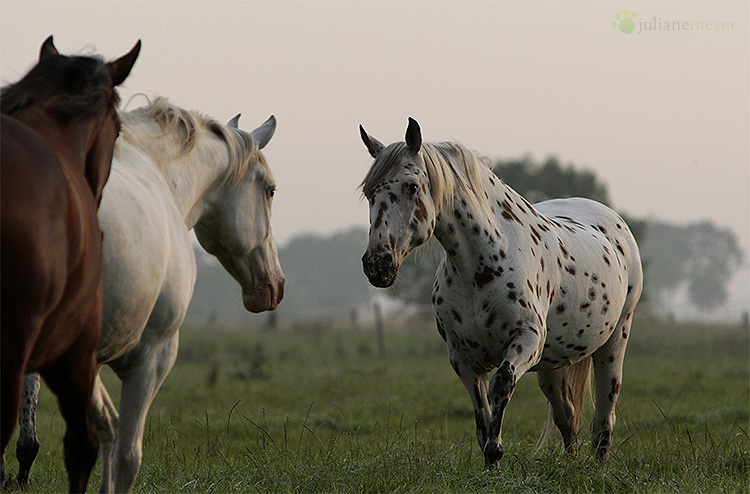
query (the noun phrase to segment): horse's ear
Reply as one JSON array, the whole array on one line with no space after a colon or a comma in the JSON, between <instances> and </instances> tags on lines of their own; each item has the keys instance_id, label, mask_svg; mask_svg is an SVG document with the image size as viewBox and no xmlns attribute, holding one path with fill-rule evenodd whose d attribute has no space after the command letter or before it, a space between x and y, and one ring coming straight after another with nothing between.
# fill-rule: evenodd
<instances>
[{"instance_id":1,"label":"horse's ear","mask_svg":"<svg viewBox=\"0 0 750 494\"><path fill-rule=\"evenodd\" d=\"M384 145L379 141L373 137L369 136L361 124L360 124L359 128L361 137L370 154L373 158L377 158L380 152L384 149Z\"/></svg>"},{"instance_id":2,"label":"horse's ear","mask_svg":"<svg viewBox=\"0 0 750 494\"><path fill-rule=\"evenodd\" d=\"M410 151L414 154L418 154L421 148L422 142L421 130L419 125L417 121L410 117L409 117L408 121L409 121L405 137L406 143Z\"/></svg>"},{"instance_id":3,"label":"horse's ear","mask_svg":"<svg viewBox=\"0 0 750 494\"><path fill-rule=\"evenodd\" d=\"M258 147L258 149L263 149L268 143L275 133L277 123L275 118L272 114L266 121L257 128L250 132L250 134Z\"/></svg>"},{"instance_id":4,"label":"horse's ear","mask_svg":"<svg viewBox=\"0 0 750 494\"><path fill-rule=\"evenodd\" d=\"M124 56L114 61L107 64L108 69L113 86L118 86L127 78L139 54L141 46L141 42L139 39L132 49Z\"/></svg>"},{"instance_id":5,"label":"horse's ear","mask_svg":"<svg viewBox=\"0 0 750 494\"><path fill-rule=\"evenodd\" d=\"M227 126L235 129L239 129L238 125L241 114L242 113L239 113L233 117L227 124Z\"/></svg>"},{"instance_id":6,"label":"horse's ear","mask_svg":"<svg viewBox=\"0 0 750 494\"><path fill-rule=\"evenodd\" d=\"M52 35L50 35L44 42L40 50L39 60L41 61L48 56L55 55L60 55L54 44Z\"/></svg>"}]
</instances>

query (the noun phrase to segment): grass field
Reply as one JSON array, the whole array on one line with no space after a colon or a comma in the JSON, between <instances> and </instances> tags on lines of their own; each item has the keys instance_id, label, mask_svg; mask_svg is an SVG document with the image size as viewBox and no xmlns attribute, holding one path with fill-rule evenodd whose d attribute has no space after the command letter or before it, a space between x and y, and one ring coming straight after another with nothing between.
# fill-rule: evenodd
<instances>
[{"instance_id":1,"label":"grass field","mask_svg":"<svg viewBox=\"0 0 750 494\"><path fill-rule=\"evenodd\" d=\"M136 492L534 492L749 492L750 341L747 329L639 321L634 327L626 361L611 459L599 465L584 446L573 456L550 447L535 455L534 451L545 417L545 402L532 374L521 379L506 414L503 431L505 454L498 471L483 471L483 458L475 439L473 412L468 396L451 369L441 340L432 326L386 333L387 357L378 358L374 332L362 330L319 332L184 331L178 362L151 408L145 436L143 465L136 484ZM55 492L67 489L61 451L62 422L50 392L43 390L37 426L42 445L28 492ZM104 377L114 397L119 393L116 379L108 371ZM7 452L10 473L17 471L12 442ZM216 385L208 384L213 364L219 364ZM99 481L97 464L88 489L94 492ZM586 410L587 425L593 410ZM588 424L582 438L588 441Z\"/></svg>"}]
</instances>

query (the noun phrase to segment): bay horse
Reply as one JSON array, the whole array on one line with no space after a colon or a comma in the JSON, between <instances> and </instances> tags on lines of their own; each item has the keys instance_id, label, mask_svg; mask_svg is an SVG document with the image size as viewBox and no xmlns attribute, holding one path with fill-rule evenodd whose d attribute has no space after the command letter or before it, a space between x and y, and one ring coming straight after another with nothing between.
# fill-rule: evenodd
<instances>
[{"instance_id":1,"label":"bay horse","mask_svg":"<svg viewBox=\"0 0 750 494\"><path fill-rule=\"evenodd\" d=\"M528 371L537 372L539 386L549 402L549 411L568 451L575 448L592 361L595 374L595 412L591 426L593 451L602 460L611 448L615 418L615 404L621 388L623 361L634 310L642 290L642 270L637 242L620 216L604 205L584 198L555 199L532 205L492 173L486 160L456 142L423 143L420 125L410 117L404 141L385 146L360 127L360 135L374 161L360 187L369 202L370 220L369 244L362 259L364 271L372 285L385 288L394 284L400 263L414 249L434 237L445 251L437 271L432 296L439 334L446 343L450 364L467 390L474 407L477 439L488 469L496 466L504 453L500 434L503 416L517 381Z\"/></svg>"},{"instance_id":2,"label":"bay horse","mask_svg":"<svg viewBox=\"0 0 750 494\"><path fill-rule=\"evenodd\" d=\"M269 165L261 152L275 133L276 121L273 116L250 133L238 129L239 114L225 126L199 113L180 108L160 96L144 107L120 114L123 129L116 145L111 177L105 189L98 215L104 238L104 291L102 332L97 350L98 364L108 364L122 381L119 415L98 374L92 398L92 412L96 425L102 462L101 492L128 492L133 488L142 460L142 442L148 409L176 360L180 328L192 296L196 275L196 261L189 230L193 230L204 249L215 256L240 285L244 307L252 313L274 309L283 298L285 279L280 266L270 224L275 184ZM33 414L38 388L33 375L27 379L23 426L17 447L21 475L26 480L38 446L33 425Z\"/></svg>"},{"instance_id":3,"label":"bay horse","mask_svg":"<svg viewBox=\"0 0 750 494\"><path fill-rule=\"evenodd\" d=\"M127 77L139 53L140 42L125 56L108 63L97 57L60 55L51 36L42 45L38 63L18 82L3 88L0 97L2 113L0 155L1 206L0 235L1 262L2 448L1 481L6 483L4 454L18 416L24 373L38 370L57 397L61 413L66 423L64 453L70 491L84 491L96 458L97 442L87 414L97 369L95 350L101 327L102 293L102 239L96 215L103 188L109 175L114 143L119 130L116 87Z\"/></svg>"}]
</instances>

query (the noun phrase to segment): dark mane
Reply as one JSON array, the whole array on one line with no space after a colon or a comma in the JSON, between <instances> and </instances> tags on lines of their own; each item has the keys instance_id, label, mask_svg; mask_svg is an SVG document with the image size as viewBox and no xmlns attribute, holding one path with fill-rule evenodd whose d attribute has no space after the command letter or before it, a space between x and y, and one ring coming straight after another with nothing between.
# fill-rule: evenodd
<instances>
[{"instance_id":1,"label":"dark mane","mask_svg":"<svg viewBox=\"0 0 750 494\"><path fill-rule=\"evenodd\" d=\"M76 115L87 117L101 114L108 110L108 92L111 86L106 63L100 57L77 56L47 55L19 81L2 88L0 92L0 112L11 115L23 109L36 104L44 103L47 110L65 119ZM119 103L116 91L110 103L113 107Z\"/></svg>"}]
</instances>

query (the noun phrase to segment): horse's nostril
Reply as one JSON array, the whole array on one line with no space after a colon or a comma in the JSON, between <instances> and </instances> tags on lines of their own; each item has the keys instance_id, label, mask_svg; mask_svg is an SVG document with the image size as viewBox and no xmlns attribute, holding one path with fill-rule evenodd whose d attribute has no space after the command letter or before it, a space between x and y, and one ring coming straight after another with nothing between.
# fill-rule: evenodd
<instances>
[{"instance_id":1,"label":"horse's nostril","mask_svg":"<svg viewBox=\"0 0 750 494\"><path fill-rule=\"evenodd\" d=\"M391 253L386 253L383 255L382 262L384 264L392 264L393 262L393 257Z\"/></svg>"}]
</instances>

